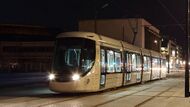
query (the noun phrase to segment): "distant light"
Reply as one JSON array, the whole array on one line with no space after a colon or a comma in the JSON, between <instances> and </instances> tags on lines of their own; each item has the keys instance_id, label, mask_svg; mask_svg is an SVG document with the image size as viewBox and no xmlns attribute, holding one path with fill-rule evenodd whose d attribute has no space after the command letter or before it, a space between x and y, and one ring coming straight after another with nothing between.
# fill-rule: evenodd
<instances>
[{"instance_id":1,"label":"distant light","mask_svg":"<svg viewBox=\"0 0 190 107\"><path fill-rule=\"evenodd\" d=\"M156 40L154 40L154 43L157 44L159 42Z\"/></svg>"},{"instance_id":2,"label":"distant light","mask_svg":"<svg viewBox=\"0 0 190 107\"><path fill-rule=\"evenodd\" d=\"M179 64L179 59L178 60L177 58L176 63Z\"/></svg>"},{"instance_id":3,"label":"distant light","mask_svg":"<svg viewBox=\"0 0 190 107\"><path fill-rule=\"evenodd\" d=\"M186 63L186 61L183 61L184 66Z\"/></svg>"},{"instance_id":4,"label":"distant light","mask_svg":"<svg viewBox=\"0 0 190 107\"><path fill-rule=\"evenodd\" d=\"M175 56L175 50L172 50L172 56Z\"/></svg>"}]
</instances>

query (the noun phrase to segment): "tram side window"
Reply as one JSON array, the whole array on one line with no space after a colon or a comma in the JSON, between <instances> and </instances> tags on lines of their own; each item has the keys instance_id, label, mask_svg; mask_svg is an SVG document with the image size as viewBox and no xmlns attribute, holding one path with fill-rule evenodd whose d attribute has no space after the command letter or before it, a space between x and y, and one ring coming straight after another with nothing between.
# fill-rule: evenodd
<instances>
[{"instance_id":1,"label":"tram side window","mask_svg":"<svg viewBox=\"0 0 190 107\"><path fill-rule=\"evenodd\" d=\"M166 61L167 60L163 59L161 61L161 67L163 71L166 71L167 70L166 65Z\"/></svg>"},{"instance_id":2,"label":"tram side window","mask_svg":"<svg viewBox=\"0 0 190 107\"><path fill-rule=\"evenodd\" d=\"M125 63L126 67L127 72L131 72L132 59L132 57L130 53L126 53L126 60L125 62L126 64Z\"/></svg>"},{"instance_id":3,"label":"tram side window","mask_svg":"<svg viewBox=\"0 0 190 107\"><path fill-rule=\"evenodd\" d=\"M116 72L121 72L121 53L117 52L115 52L115 66Z\"/></svg>"},{"instance_id":4,"label":"tram side window","mask_svg":"<svg viewBox=\"0 0 190 107\"><path fill-rule=\"evenodd\" d=\"M160 67L160 59L158 58L153 58L152 63L153 70L158 71L159 71Z\"/></svg>"},{"instance_id":5,"label":"tram side window","mask_svg":"<svg viewBox=\"0 0 190 107\"><path fill-rule=\"evenodd\" d=\"M161 68L160 63L161 63L160 58L157 58L157 66L158 70L160 70L160 66Z\"/></svg>"},{"instance_id":6,"label":"tram side window","mask_svg":"<svg viewBox=\"0 0 190 107\"><path fill-rule=\"evenodd\" d=\"M114 52L111 50L107 50L107 72L111 72L109 73L114 72Z\"/></svg>"},{"instance_id":7,"label":"tram side window","mask_svg":"<svg viewBox=\"0 0 190 107\"><path fill-rule=\"evenodd\" d=\"M136 56L137 60L136 67L136 71L141 71L142 70L141 63L141 57L138 53Z\"/></svg>"},{"instance_id":8,"label":"tram side window","mask_svg":"<svg viewBox=\"0 0 190 107\"><path fill-rule=\"evenodd\" d=\"M100 61L101 65L101 72L104 73L106 72L106 68L105 59L106 55L105 57L105 50L103 49L101 49L101 63Z\"/></svg>"},{"instance_id":9,"label":"tram side window","mask_svg":"<svg viewBox=\"0 0 190 107\"><path fill-rule=\"evenodd\" d=\"M149 73L151 70L151 59L148 55L147 57L147 62L148 66L147 64L148 68L147 69Z\"/></svg>"},{"instance_id":10,"label":"tram side window","mask_svg":"<svg viewBox=\"0 0 190 107\"><path fill-rule=\"evenodd\" d=\"M132 68L132 71L136 71L136 66L137 65L136 61L137 63L136 58L136 54L132 54L132 66L131 64Z\"/></svg>"},{"instance_id":11,"label":"tram side window","mask_svg":"<svg viewBox=\"0 0 190 107\"><path fill-rule=\"evenodd\" d=\"M143 65L144 69L143 67L144 72L149 72L151 69L151 61L149 56L145 56L143 57L144 61Z\"/></svg>"},{"instance_id":12,"label":"tram side window","mask_svg":"<svg viewBox=\"0 0 190 107\"><path fill-rule=\"evenodd\" d=\"M152 69L155 70L156 68L157 62L156 58L152 58Z\"/></svg>"},{"instance_id":13,"label":"tram side window","mask_svg":"<svg viewBox=\"0 0 190 107\"><path fill-rule=\"evenodd\" d=\"M145 72L148 71L148 60L146 56L143 57L144 62L143 65L143 69Z\"/></svg>"}]
</instances>

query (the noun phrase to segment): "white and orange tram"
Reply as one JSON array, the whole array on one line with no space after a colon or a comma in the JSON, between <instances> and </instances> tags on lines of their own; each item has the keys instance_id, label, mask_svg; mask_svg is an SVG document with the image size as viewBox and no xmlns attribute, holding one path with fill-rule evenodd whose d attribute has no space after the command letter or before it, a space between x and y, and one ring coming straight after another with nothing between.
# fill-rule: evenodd
<instances>
[{"instance_id":1,"label":"white and orange tram","mask_svg":"<svg viewBox=\"0 0 190 107\"><path fill-rule=\"evenodd\" d=\"M131 84L139 83L158 79L165 78L167 69L166 68L166 58L159 53L145 49L140 48L129 44L125 42L100 35L94 33L86 32L68 32L59 34L56 39L55 50L52 67L52 71L49 75L49 86L51 90L58 92L92 92L101 91L106 89L124 86Z\"/></svg>"}]
</instances>

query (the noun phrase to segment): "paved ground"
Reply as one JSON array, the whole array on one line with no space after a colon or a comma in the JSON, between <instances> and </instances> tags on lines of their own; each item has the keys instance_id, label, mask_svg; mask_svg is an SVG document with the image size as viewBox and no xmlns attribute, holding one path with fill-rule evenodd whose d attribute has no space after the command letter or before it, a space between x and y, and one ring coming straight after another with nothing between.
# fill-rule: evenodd
<instances>
[{"instance_id":1,"label":"paved ground","mask_svg":"<svg viewBox=\"0 0 190 107\"><path fill-rule=\"evenodd\" d=\"M184 95L184 73L180 72L177 72L170 74L167 79L160 80L146 83L141 85L127 86L129 87L120 88L116 90L103 92L99 93L83 94L57 94L50 91L46 88L39 88L36 90L32 89L24 90L27 92L21 96L11 94L0 94L0 107L154 107L190 107L190 98L185 98ZM33 95L28 93L33 93L37 93ZM9 90L5 90L5 92L7 91ZM21 93L23 92L22 90Z\"/></svg>"}]
</instances>

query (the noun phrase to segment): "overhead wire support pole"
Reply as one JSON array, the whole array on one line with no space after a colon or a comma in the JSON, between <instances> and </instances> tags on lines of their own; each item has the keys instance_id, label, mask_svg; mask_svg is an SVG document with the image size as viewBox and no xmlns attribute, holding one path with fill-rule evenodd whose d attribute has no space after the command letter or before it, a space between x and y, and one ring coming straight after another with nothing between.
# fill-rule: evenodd
<instances>
[{"instance_id":1,"label":"overhead wire support pole","mask_svg":"<svg viewBox=\"0 0 190 107\"><path fill-rule=\"evenodd\" d=\"M189 49L190 35L190 0L187 0L188 4L187 2L187 14L186 12L187 19L186 34L187 37L186 46L187 44L186 49L186 59L185 74L185 97L189 97L190 96L189 91Z\"/></svg>"}]
</instances>

